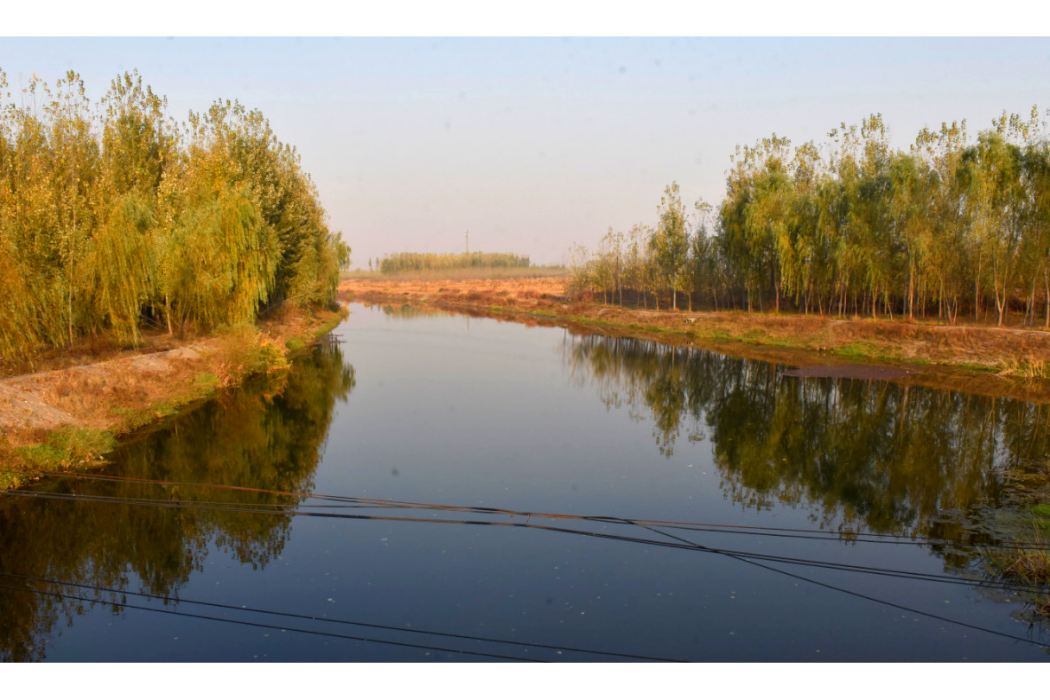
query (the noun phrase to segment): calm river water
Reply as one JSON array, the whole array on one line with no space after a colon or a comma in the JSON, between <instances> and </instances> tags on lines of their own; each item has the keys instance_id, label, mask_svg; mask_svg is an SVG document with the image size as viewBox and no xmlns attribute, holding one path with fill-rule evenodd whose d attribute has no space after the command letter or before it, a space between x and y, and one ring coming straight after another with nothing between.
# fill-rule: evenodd
<instances>
[{"instance_id":1,"label":"calm river water","mask_svg":"<svg viewBox=\"0 0 1050 700\"><path fill-rule=\"evenodd\" d=\"M701 351L482 319L353 304L350 318L284 378L271 378L185 412L122 446L101 475L120 479L54 479L0 503L0 660L101 661L478 661L514 659L556 661L908 661L1049 660L1050 631L1033 616L1028 593L988 586L984 557L990 544L1033 534L1017 496L1050 456L1049 407L873 381L784 377L785 367Z\"/></svg>"}]
</instances>

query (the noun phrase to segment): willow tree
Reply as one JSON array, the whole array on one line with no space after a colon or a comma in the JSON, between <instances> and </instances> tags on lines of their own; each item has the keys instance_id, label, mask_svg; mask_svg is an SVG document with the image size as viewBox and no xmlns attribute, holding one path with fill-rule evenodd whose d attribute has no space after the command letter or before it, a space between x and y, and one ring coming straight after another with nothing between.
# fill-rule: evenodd
<instances>
[{"instance_id":1,"label":"willow tree","mask_svg":"<svg viewBox=\"0 0 1050 700\"><path fill-rule=\"evenodd\" d=\"M93 295L95 317L113 328L119 337L137 342L145 308L159 308L157 237L164 235L157 219L157 202L162 180L178 176L180 160L178 128L166 114L167 102L144 84L136 71L114 78L102 100L101 156L97 221L98 226L92 240L93 268L97 293Z\"/></svg>"},{"instance_id":2,"label":"willow tree","mask_svg":"<svg viewBox=\"0 0 1050 700\"><path fill-rule=\"evenodd\" d=\"M643 303L647 304L644 294L644 269L645 241L648 238L643 224L635 224L626 235L624 247L623 270L623 284L633 292L636 306L639 293L642 293Z\"/></svg>"},{"instance_id":3,"label":"willow tree","mask_svg":"<svg viewBox=\"0 0 1050 700\"><path fill-rule=\"evenodd\" d=\"M717 273L717 248L710 234L708 221L713 208L701 198L695 204L697 219L695 230L689 241L689 248L685 271L686 288L689 293L689 310L693 311L693 295L709 288L717 306L714 286Z\"/></svg>"},{"instance_id":4,"label":"willow tree","mask_svg":"<svg viewBox=\"0 0 1050 700\"><path fill-rule=\"evenodd\" d=\"M153 224L152 208L129 192L114 202L92 239L88 259L94 282L93 304L96 322L108 322L119 338L137 342L139 335L139 324L143 307L151 296L156 275L149 245L148 232Z\"/></svg>"},{"instance_id":5,"label":"willow tree","mask_svg":"<svg viewBox=\"0 0 1050 700\"><path fill-rule=\"evenodd\" d=\"M998 325L1002 325L1008 308L1010 291L1016 269L1021 238L1021 202L1023 195L1021 180L1021 150L1006 140L1001 133L986 130L980 134L976 144L968 149L963 156L963 174L967 187L967 204L980 247L991 265L992 288L998 315Z\"/></svg>"},{"instance_id":6,"label":"willow tree","mask_svg":"<svg viewBox=\"0 0 1050 700\"><path fill-rule=\"evenodd\" d=\"M302 169L300 156L295 148L278 140L268 121L260 111L247 109L237 101L217 101L203 114L194 116L194 123L205 126L217 146L224 150L229 176L248 185L256 202L261 223L276 235L280 255L269 304L286 301L299 304L327 303L334 298L339 269L347 264L349 251L328 228L327 218L314 183Z\"/></svg>"},{"instance_id":7,"label":"willow tree","mask_svg":"<svg viewBox=\"0 0 1050 700\"><path fill-rule=\"evenodd\" d=\"M689 246L686 209L682 203L678 183L674 182L665 188L659 209L659 223L652 237L652 248L658 273L667 284L672 296L672 308L677 310L677 294L684 289L686 278L686 266Z\"/></svg>"},{"instance_id":8,"label":"willow tree","mask_svg":"<svg viewBox=\"0 0 1050 700\"><path fill-rule=\"evenodd\" d=\"M925 315L925 295L931 291L938 302L938 318L945 317L953 323L957 320L960 302L969 283L968 270L975 267L977 282L974 287L974 311L978 311L980 291L979 280L983 261L979 247L974 245L963 202L963 191L960 187L959 169L962 155L967 141L966 122L943 123L937 133L925 127L917 137L912 151L924 160L934 177L934 184L925 217L930 228L922 269L925 279L922 308Z\"/></svg>"},{"instance_id":9,"label":"willow tree","mask_svg":"<svg viewBox=\"0 0 1050 700\"><path fill-rule=\"evenodd\" d=\"M39 185L41 178L32 176L42 169L43 138L34 138L40 131L39 123L23 110L11 103L5 74L0 70L0 98L5 100L0 117L0 290L0 356L26 355L37 345L53 340L56 323L54 310L62 306L55 304L46 304L47 298L39 293L54 288L48 284L40 284L43 266L33 264L39 260L31 255L33 239L30 212L24 204L26 196L34 193L26 181L37 181L36 195L41 204L46 200ZM24 128L27 124L34 128Z\"/></svg>"},{"instance_id":10,"label":"willow tree","mask_svg":"<svg viewBox=\"0 0 1050 700\"><path fill-rule=\"evenodd\" d=\"M1025 151L1025 170L1030 189L1032 201L1029 226L1032 257L1039 262L1044 290L1045 308L1045 327L1050 329L1050 144L1044 139L1029 144Z\"/></svg>"},{"instance_id":11,"label":"willow tree","mask_svg":"<svg viewBox=\"0 0 1050 700\"><path fill-rule=\"evenodd\" d=\"M823 169L818 149L812 141L797 147L790 167L792 182L787 214L787 225L782 234L778 248L781 256L781 275L786 289L807 312L815 301L819 311L823 313L823 300L831 284L830 246L821 226L821 212L819 190Z\"/></svg>"},{"instance_id":12,"label":"willow tree","mask_svg":"<svg viewBox=\"0 0 1050 700\"><path fill-rule=\"evenodd\" d=\"M204 329L218 325L254 322L258 307L272 290L278 258L277 242L271 230L264 226L247 187L222 186L217 190L196 194L195 201L182 211L172 232L165 259L161 265L160 285L169 301L168 313L182 328L190 321Z\"/></svg>"},{"instance_id":13,"label":"willow tree","mask_svg":"<svg viewBox=\"0 0 1050 700\"><path fill-rule=\"evenodd\" d=\"M691 296L709 285L716 306L722 290L730 301L740 299L749 311L772 295L779 311L781 298L803 311L833 309L841 316L851 309L854 314L925 316L930 302L937 303L937 316L954 324L970 299L976 320L994 298L1001 324L1011 307L1024 305L1024 325L1034 323L1040 295L1046 300L1046 323L1050 326L1050 143L1045 122L1035 107L1028 117L1003 114L975 144L968 144L965 122L943 123L938 131L924 127L909 150L892 149L887 125L880 114L872 114L857 124L831 130L828 144L804 143L789 154L790 141L776 135L736 149L726 181L726 192L710 235L691 239L680 284L675 284L667 248L668 191L652 238L625 275L643 295L670 292L676 307L677 292L687 288Z\"/></svg>"},{"instance_id":14,"label":"willow tree","mask_svg":"<svg viewBox=\"0 0 1050 700\"><path fill-rule=\"evenodd\" d=\"M34 75L15 101L0 70L0 285L0 356L25 356L45 345L63 346L86 334L108 333L135 343L143 326L163 318L205 329L216 324L254 320L266 308L280 303L325 304L334 299L339 270L349 266L349 250L337 232L330 231L317 189L302 168L296 150L277 141L261 113L246 110L235 102L218 102L202 114L191 113L185 132L166 114L167 103L132 72L117 77L97 105L89 102L84 84L75 72L67 73L51 87Z\"/></svg>"},{"instance_id":15,"label":"willow tree","mask_svg":"<svg viewBox=\"0 0 1050 700\"><path fill-rule=\"evenodd\" d=\"M907 287L903 296L907 316L914 320L916 287L920 269L924 269L931 245L931 235L933 223L930 216L934 199L934 193L938 185L935 173L928 168L923 160L915 155L899 153L892 157L889 167L889 196L888 200L889 219L893 244L901 246L904 252L907 275Z\"/></svg>"},{"instance_id":16,"label":"willow tree","mask_svg":"<svg viewBox=\"0 0 1050 700\"><path fill-rule=\"evenodd\" d=\"M1019 204L1022 231L1019 255L1018 276L1024 282L1025 314L1023 324L1033 324L1035 320L1037 288L1045 288L1050 305L1050 271L1047 267L1048 251L1050 247L1050 219L1047 208L1050 162L1050 148L1044 135L1047 125L1040 121L1038 109L1034 105L1027 120L1017 113L1010 116L1006 132L1021 151L1020 156L1021 187L1023 191Z\"/></svg>"},{"instance_id":17,"label":"willow tree","mask_svg":"<svg viewBox=\"0 0 1050 700\"><path fill-rule=\"evenodd\" d=\"M892 314L890 299L896 289L897 265L896 246L889 206L891 183L888 171L892 158L887 127L880 114L874 114L862 120L860 130L860 158L858 164L858 178L851 189L850 220L851 245L858 251L862 263L872 316L877 318L880 296L886 312Z\"/></svg>"},{"instance_id":18,"label":"willow tree","mask_svg":"<svg viewBox=\"0 0 1050 700\"><path fill-rule=\"evenodd\" d=\"M724 232L734 240L732 247L736 265L744 262L748 270L748 308L751 309L751 290L756 288L761 308L763 287L767 282L774 293L776 308L779 312L783 253L792 248L787 217L792 187L787 171L787 150L791 142L774 134L769 138L760 140L755 146L739 149L727 183L727 200L732 200L731 206L722 208L730 215L726 220Z\"/></svg>"},{"instance_id":19,"label":"willow tree","mask_svg":"<svg viewBox=\"0 0 1050 700\"><path fill-rule=\"evenodd\" d=\"M91 272L84 269L84 260L92 227L93 189L100 149L94 134L89 102L80 76L70 70L63 78L56 81L55 92L43 85L46 102L44 109L48 125L48 143L50 150L49 177L55 214L57 252L63 268L67 338L69 343L73 343L74 331L84 307L89 304L87 288Z\"/></svg>"}]
</instances>

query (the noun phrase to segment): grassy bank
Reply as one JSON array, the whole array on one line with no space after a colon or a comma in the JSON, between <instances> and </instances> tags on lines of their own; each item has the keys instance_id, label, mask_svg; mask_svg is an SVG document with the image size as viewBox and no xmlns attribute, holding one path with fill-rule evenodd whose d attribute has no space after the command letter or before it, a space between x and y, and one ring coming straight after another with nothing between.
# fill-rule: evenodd
<instances>
[{"instance_id":1,"label":"grassy bank","mask_svg":"<svg viewBox=\"0 0 1050 700\"><path fill-rule=\"evenodd\" d=\"M115 448L120 437L179 412L181 408L212 397L256 375L280 372L288 368L291 357L331 330L346 316L346 307L311 311L289 310L256 326L245 324L228 327L171 350L129 355L116 359L31 374L0 381L0 470L0 488L13 488L39 476L39 472L87 468L102 462L106 454ZM35 474L11 473L21 470Z\"/></svg>"},{"instance_id":2,"label":"grassy bank","mask_svg":"<svg viewBox=\"0 0 1050 700\"><path fill-rule=\"evenodd\" d=\"M528 322L549 322L607 334L656 339L666 343L695 345L753 358L803 366L873 364L907 369L907 381L948 389L1050 402L1050 333L1028 330L958 325L773 313L660 311L613 306L591 301L569 301L564 280L559 278L498 280L344 280L340 286L341 298L373 302L395 302L434 305L496 315Z\"/></svg>"}]
</instances>

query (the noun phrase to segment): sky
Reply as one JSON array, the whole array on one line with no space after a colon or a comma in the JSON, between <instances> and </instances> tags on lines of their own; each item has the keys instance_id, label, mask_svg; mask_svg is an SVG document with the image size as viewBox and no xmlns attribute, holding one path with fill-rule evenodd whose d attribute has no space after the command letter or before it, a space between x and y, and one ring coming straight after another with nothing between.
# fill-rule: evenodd
<instances>
[{"instance_id":1,"label":"sky","mask_svg":"<svg viewBox=\"0 0 1050 700\"><path fill-rule=\"evenodd\" d=\"M966 119L972 137L1004 110L1027 115L1033 104L1050 108L1050 39L676 38L630 39L222 38L75 39L0 38L0 64L14 90L34 73L51 83L70 68L80 73L92 98L100 97L114 76L137 68L146 83L169 98L170 113L180 120L218 98L236 99L265 113L279 139L296 147L318 187L331 224L353 248L353 267L367 268L369 258L400 251L459 252L468 229L471 250L525 253L537 264L562 264L574 243L593 248L610 227L624 231L636 223L653 223L664 186L678 181L684 201L720 202L733 149L774 133L797 143L825 141L828 130L878 111L887 120L894 145L906 149L922 126Z\"/></svg>"}]
</instances>

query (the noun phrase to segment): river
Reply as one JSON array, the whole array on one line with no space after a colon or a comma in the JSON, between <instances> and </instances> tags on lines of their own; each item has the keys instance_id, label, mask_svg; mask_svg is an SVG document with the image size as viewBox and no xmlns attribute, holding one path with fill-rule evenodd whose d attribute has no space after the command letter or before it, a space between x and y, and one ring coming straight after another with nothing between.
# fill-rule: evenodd
<instances>
[{"instance_id":1,"label":"river","mask_svg":"<svg viewBox=\"0 0 1050 700\"><path fill-rule=\"evenodd\" d=\"M1034 539L1025 493L1042 488L1050 449L1050 407L874 380L787 376L787 367L693 349L412 309L352 304L350 318L282 376L265 378L186 411L124 442L94 478L52 478L0 501L0 660L68 661L1047 661L1050 627L1033 612L1032 594L990 576L986 557L1003 539Z\"/></svg>"}]
</instances>

